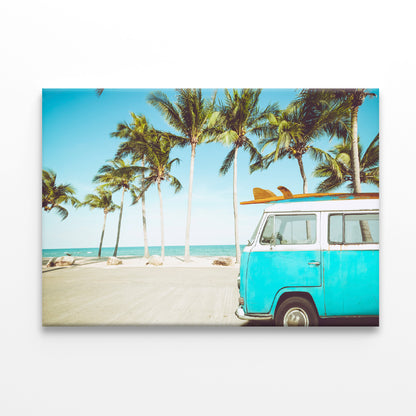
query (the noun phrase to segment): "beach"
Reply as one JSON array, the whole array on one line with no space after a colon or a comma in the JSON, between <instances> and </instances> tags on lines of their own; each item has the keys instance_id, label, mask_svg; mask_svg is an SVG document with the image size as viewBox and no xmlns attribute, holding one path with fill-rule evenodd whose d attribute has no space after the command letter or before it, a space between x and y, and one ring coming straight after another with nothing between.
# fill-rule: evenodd
<instances>
[{"instance_id":1,"label":"beach","mask_svg":"<svg viewBox=\"0 0 416 416\"><path fill-rule=\"evenodd\" d=\"M166 257L163 266L146 265L147 259L130 257L122 258L123 264L115 266L107 266L105 258L101 259L84 257L77 258L73 266L46 268L47 259L43 259L42 273L43 311L42 322L44 326L77 325L229 325L240 326L248 323L238 319L234 314L238 301L237 279L239 268L234 262L231 266L213 266L212 262L217 257L191 257L191 262L185 263L182 257Z\"/></svg>"}]
</instances>

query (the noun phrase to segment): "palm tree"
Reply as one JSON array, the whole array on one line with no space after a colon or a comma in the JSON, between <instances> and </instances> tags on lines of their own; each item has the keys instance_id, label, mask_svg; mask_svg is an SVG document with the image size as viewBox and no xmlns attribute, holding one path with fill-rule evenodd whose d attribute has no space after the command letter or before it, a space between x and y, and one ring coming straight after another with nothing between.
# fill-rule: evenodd
<instances>
[{"instance_id":1,"label":"palm tree","mask_svg":"<svg viewBox=\"0 0 416 416\"><path fill-rule=\"evenodd\" d=\"M237 182L237 162L238 150L242 148L250 153L250 162L261 160L261 156L253 143L247 136L251 134L261 135L268 129L267 125L268 115L273 112L278 112L278 108L277 103L267 107L262 111L259 107L259 97L261 93L261 89L244 89L240 92L235 89L231 92L224 90L225 100L219 103L218 110L212 117L210 124L214 137L211 141L219 142L232 148L226 156L220 169L220 174L225 175L233 164L233 197L234 219L234 229L236 252L236 263L239 263L241 254L239 242L238 219Z\"/></svg>"},{"instance_id":2,"label":"palm tree","mask_svg":"<svg viewBox=\"0 0 416 416\"><path fill-rule=\"evenodd\" d=\"M293 157L298 163L303 183L303 194L308 193L308 185L303 163L303 156L307 153L319 161L326 153L313 145L314 140L326 133L331 138L335 135L346 140L349 133L349 120L348 113L344 106L325 100L326 96L319 91L304 90L284 111L269 116L271 126L269 137L261 140L262 151L270 145L274 146L273 151L265 155L264 159L252 165L251 169L267 168L272 163L287 156L289 159Z\"/></svg>"},{"instance_id":3,"label":"palm tree","mask_svg":"<svg viewBox=\"0 0 416 416\"><path fill-rule=\"evenodd\" d=\"M66 219L68 215L68 211L60 204L69 203L76 208L81 204L74 196L75 192L74 188L69 184L56 185L56 173L51 170L42 170L42 209L47 212L55 209L62 218L62 220Z\"/></svg>"},{"instance_id":4,"label":"palm tree","mask_svg":"<svg viewBox=\"0 0 416 416\"><path fill-rule=\"evenodd\" d=\"M320 192L326 192L335 189L345 183L349 182L348 187L354 192L356 192L354 183L355 175L353 167L353 152L351 142L338 145L330 152L333 156L326 154L326 161L318 166L314 172L314 176L319 177L327 177L316 189ZM358 139L358 152L360 173L359 176L359 183L370 183L379 186L379 134L377 134L363 155L361 147ZM369 225L367 221L359 220L362 237L364 242L369 242L373 241Z\"/></svg>"},{"instance_id":5,"label":"palm tree","mask_svg":"<svg viewBox=\"0 0 416 416\"><path fill-rule=\"evenodd\" d=\"M352 191L354 190L353 177L351 143L337 145L327 154L325 162L317 166L313 174L315 177L326 178L317 188L317 192L326 192L334 190L344 184L348 184L348 188ZM358 149L360 164L360 183L366 183L379 185L379 134L377 134L364 153L364 155L358 140Z\"/></svg>"},{"instance_id":6,"label":"palm tree","mask_svg":"<svg viewBox=\"0 0 416 416\"><path fill-rule=\"evenodd\" d=\"M163 206L161 187L161 182L164 180L174 187L175 193L179 192L182 188L180 181L170 173L173 164L181 162L178 158L170 159L170 152L175 145L172 141L168 134L162 134L153 130L153 133L142 137L141 144L143 151L146 155L146 167L145 169L146 175L143 179L142 186L137 195L136 200L140 198L144 192L148 190L152 184L156 184L159 196L160 208L161 230L161 256L163 261L165 256L164 235Z\"/></svg>"},{"instance_id":7,"label":"palm tree","mask_svg":"<svg viewBox=\"0 0 416 416\"><path fill-rule=\"evenodd\" d=\"M153 92L149 95L148 102L160 111L164 116L167 121L179 134L179 144L184 145L189 144L191 147L191 156L189 182L187 215L185 238L185 252L184 259L186 262L190 261L190 234L191 214L192 194L195 154L197 145L204 141L207 137L208 123L214 108L215 96L210 100L202 99L202 94L200 89L177 89L177 100L175 104L171 103L166 94L160 91Z\"/></svg>"},{"instance_id":8,"label":"palm tree","mask_svg":"<svg viewBox=\"0 0 416 416\"><path fill-rule=\"evenodd\" d=\"M122 190L118 228L116 243L113 255L115 258L117 255L123 209L124 195L125 191L130 189L131 183L136 179L137 173L141 171L142 168L131 164L129 164L122 159L116 158L100 168L97 175L94 177L93 182L102 184L106 187L110 189L113 193L119 190Z\"/></svg>"},{"instance_id":9,"label":"palm tree","mask_svg":"<svg viewBox=\"0 0 416 416\"><path fill-rule=\"evenodd\" d=\"M365 89L337 89L335 90L312 90L312 92L316 92L326 94L328 98L342 106L349 111L351 128L351 146L352 168L352 177L353 189L355 193L361 193L360 170L360 165L358 145L358 113L359 107L363 104L366 97L374 97L377 95Z\"/></svg>"},{"instance_id":10,"label":"palm tree","mask_svg":"<svg viewBox=\"0 0 416 416\"><path fill-rule=\"evenodd\" d=\"M140 151L141 147L134 145L153 128L147 121L145 116L136 114L132 112L130 114L132 118L132 123L119 123L115 132L111 133L111 136L126 139L126 141L120 147L117 153L117 157L123 157L127 155L131 155L135 161L141 160L142 166L143 168L145 164L145 154ZM145 201L145 193L143 193L141 198L142 204L142 220L143 228L144 250L144 255L147 259L149 256L147 228ZM144 171L141 174L141 186L143 186Z\"/></svg>"},{"instance_id":11,"label":"palm tree","mask_svg":"<svg viewBox=\"0 0 416 416\"><path fill-rule=\"evenodd\" d=\"M119 207L113 203L112 198L112 193L108 191L101 188L97 188L97 194L87 194L83 203L83 205L89 206L92 209L97 209L95 208L103 209L104 213L104 221L101 236L98 254L98 257L101 257L102 246L105 230L107 214L110 212L114 212Z\"/></svg>"}]
</instances>

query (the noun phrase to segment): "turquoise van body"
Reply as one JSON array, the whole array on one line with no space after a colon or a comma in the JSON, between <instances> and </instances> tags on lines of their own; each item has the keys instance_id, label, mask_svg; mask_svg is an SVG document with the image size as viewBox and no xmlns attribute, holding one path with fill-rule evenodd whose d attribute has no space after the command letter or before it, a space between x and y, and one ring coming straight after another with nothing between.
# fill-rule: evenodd
<instances>
[{"instance_id":1,"label":"turquoise van body","mask_svg":"<svg viewBox=\"0 0 416 416\"><path fill-rule=\"evenodd\" d=\"M239 306L236 312L237 317L245 319L274 318L277 323L280 318L277 314L288 312L280 309L283 302L289 299L304 299L318 319L337 317L379 316L379 258L378 199L340 200L334 197L323 200L313 198L297 201L283 201L270 205L264 212L256 234L243 251L241 258L239 286L240 293ZM301 307L300 317L306 314L305 320L310 323L312 317L308 317L306 309ZM292 302L290 310L293 318L297 314L296 305Z\"/></svg>"}]
</instances>

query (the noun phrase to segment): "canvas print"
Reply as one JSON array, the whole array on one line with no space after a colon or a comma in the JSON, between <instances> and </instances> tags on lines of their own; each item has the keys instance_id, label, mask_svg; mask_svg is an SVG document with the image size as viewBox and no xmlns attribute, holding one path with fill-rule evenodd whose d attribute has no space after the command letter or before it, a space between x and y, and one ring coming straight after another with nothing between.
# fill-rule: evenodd
<instances>
[{"instance_id":1,"label":"canvas print","mask_svg":"<svg viewBox=\"0 0 416 416\"><path fill-rule=\"evenodd\" d=\"M44 89L42 93L42 322L44 326L105 325L318 326L379 326L379 89L93 89Z\"/></svg>"}]
</instances>

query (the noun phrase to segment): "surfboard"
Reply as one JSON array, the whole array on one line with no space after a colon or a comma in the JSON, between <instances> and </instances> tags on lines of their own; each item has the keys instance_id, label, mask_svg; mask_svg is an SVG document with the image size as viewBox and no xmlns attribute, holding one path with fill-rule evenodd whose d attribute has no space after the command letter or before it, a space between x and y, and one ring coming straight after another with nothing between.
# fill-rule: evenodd
<instances>
[{"instance_id":1,"label":"surfboard","mask_svg":"<svg viewBox=\"0 0 416 416\"><path fill-rule=\"evenodd\" d=\"M277 189L282 193L282 196L278 196L273 192L269 190L260 188L253 188L253 194L254 200L240 202L241 205L254 204L276 202L284 200L293 200L305 198L314 198L327 197L329 196L335 199L379 199L379 193L320 193L294 194L287 188L280 185Z\"/></svg>"}]
</instances>

